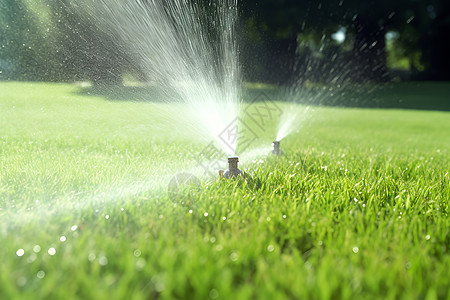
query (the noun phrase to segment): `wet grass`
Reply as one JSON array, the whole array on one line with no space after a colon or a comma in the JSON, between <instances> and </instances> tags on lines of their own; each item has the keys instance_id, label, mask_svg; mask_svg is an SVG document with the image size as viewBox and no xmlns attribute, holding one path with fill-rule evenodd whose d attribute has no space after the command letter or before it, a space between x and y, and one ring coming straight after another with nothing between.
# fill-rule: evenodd
<instances>
[{"instance_id":1,"label":"wet grass","mask_svg":"<svg viewBox=\"0 0 450 300\"><path fill-rule=\"evenodd\" d=\"M450 116L449 112L316 108L298 132L282 141L283 157L260 157L245 163L244 169L252 178L230 181L203 178L199 186L180 187L170 193L166 189L173 175L195 164L189 151L201 151L204 141L190 140L193 136L180 118L180 106L158 103L105 101L101 96L80 95L78 87L64 84L4 83L0 84L0 271L0 299L392 299L448 299L450 259L449 249L450 149ZM255 148L271 141L275 132L267 129L256 143Z\"/></svg>"}]
</instances>

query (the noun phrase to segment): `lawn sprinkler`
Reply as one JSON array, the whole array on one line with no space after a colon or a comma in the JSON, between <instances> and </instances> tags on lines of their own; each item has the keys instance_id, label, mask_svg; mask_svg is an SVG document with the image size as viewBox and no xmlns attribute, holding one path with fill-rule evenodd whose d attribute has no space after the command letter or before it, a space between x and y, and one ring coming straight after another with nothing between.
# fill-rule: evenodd
<instances>
[{"instance_id":1,"label":"lawn sprinkler","mask_svg":"<svg viewBox=\"0 0 450 300\"><path fill-rule=\"evenodd\" d=\"M228 158L229 169L227 170L223 173L223 177L226 179L233 178L235 178L240 175L243 175L243 173L238 167L239 157L237 156L233 156Z\"/></svg>"},{"instance_id":2,"label":"lawn sprinkler","mask_svg":"<svg viewBox=\"0 0 450 300\"><path fill-rule=\"evenodd\" d=\"M280 141L275 141L272 143L273 147L272 154L277 155L281 155L282 153L281 149L280 148Z\"/></svg>"}]
</instances>

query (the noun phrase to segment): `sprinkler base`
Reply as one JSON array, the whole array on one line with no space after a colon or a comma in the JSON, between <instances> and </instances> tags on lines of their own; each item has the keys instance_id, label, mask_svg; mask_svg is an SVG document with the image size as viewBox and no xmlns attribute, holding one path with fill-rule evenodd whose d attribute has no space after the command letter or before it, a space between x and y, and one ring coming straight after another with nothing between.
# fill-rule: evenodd
<instances>
[{"instance_id":1,"label":"sprinkler base","mask_svg":"<svg viewBox=\"0 0 450 300\"><path fill-rule=\"evenodd\" d=\"M235 178L239 176L239 175L243 175L243 172L239 169L235 170L232 170L234 171L228 170L226 170L223 175L223 178L227 179L231 178Z\"/></svg>"},{"instance_id":2,"label":"sprinkler base","mask_svg":"<svg viewBox=\"0 0 450 300\"><path fill-rule=\"evenodd\" d=\"M271 144L273 145L273 149L271 153L275 155L282 155L282 152L280 148L280 141L275 141Z\"/></svg>"},{"instance_id":3,"label":"sprinkler base","mask_svg":"<svg viewBox=\"0 0 450 300\"><path fill-rule=\"evenodd\" d=\"M223 178L227 179L231 178L235 178L242 174L243 177L243 173L238 167L239 157L235 156L233 157L229 157L228 160L229 165L229 169L224 172L223 174Z\"/></svg>"}]
</instances>

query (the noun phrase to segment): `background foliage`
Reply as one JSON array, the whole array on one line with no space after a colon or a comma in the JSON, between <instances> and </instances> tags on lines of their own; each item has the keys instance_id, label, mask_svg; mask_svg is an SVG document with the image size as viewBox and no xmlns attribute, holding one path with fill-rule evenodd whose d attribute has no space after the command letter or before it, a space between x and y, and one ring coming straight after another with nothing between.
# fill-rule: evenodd
<instances>
[{"instance_id":1,"label":"background foliage","mask_svg":"<svg viewBox=\"0 0 450 300\"><path fill-rule=\"evenodd\" d=\"M295 81L387 81L394 73L388 67L406 69L409 75L402 77L441 80L449 80L450 50L447 35L450 30L450 5L448 1L440 0L415 1L411 0L387 1L325 0L320 2L287 0L281 1L261 0L239 2L241 17L239 28L240 32L240 43L245 80L262 81L286 84ZM125 73L132 74L140 80L145 80L139 63L128 54L123 41L99 29L95 20L72 9L72 2L67 0L0 0L0 78L14 80L45 80L49 81L86 80L101 84L107 83L120 84ZM345 41L337 42L332 36L340 30L345 32ZM209 1L197 0L198 4L208 6ZM386 33L391 37L386 47Z\"/></svg>"}]
</instances>

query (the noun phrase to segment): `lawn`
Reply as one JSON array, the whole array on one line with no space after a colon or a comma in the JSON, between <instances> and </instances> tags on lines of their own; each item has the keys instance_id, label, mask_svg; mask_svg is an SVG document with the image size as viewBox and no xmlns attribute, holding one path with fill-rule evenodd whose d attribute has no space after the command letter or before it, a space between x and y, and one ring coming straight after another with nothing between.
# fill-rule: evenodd
<instances>
[{"instance_id":1,"label":"lawn","mask_svg":"<svg viewBox=\"0 0 450 300\"><path fill-rule=\"evenodd\" d=\"M242 168L247 174L247 180L222 180L212 177L200 177L199 183L170 190L169 183L176 173L189 172L196 166L195 157L208 143L182 115L183 104L169 104L158 101L125 101L109 97L72 84L0 82L0 299L446 299L450 299L450 225L449 210L450 188L450 111L312 107L299 130L282 141L283 156L255 155L253 149L266 149L276 134L277 120L273 120L248 149L242 149ZM283 110L304 111L304 106L275 102ZM425 84L430 91L428 102L433 100L433 84ZM437 101L442 104L443 95Z\"/></svg>"}]
</instances>

